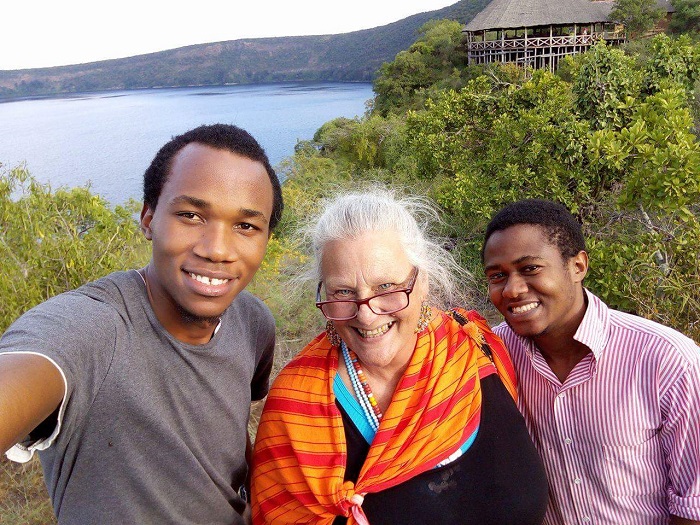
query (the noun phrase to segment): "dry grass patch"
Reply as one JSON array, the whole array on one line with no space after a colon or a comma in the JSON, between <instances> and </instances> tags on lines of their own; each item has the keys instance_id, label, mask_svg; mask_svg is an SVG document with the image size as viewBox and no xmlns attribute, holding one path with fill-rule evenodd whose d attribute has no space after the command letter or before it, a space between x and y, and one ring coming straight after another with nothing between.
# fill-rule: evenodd
<instances>
[{"instance_id":1,"label":"dry grass patch","mask_svg":"<svg viewBox=\"0 0 700 525\"><path fill-rule=\"evenodd\" d=\"M3 455L0 459L0 523L11 525L50 525L56 522L43 479L43 475L39 461L35 458L26 464L17 464L10 461Z\"/></svg>"}]
</instances>

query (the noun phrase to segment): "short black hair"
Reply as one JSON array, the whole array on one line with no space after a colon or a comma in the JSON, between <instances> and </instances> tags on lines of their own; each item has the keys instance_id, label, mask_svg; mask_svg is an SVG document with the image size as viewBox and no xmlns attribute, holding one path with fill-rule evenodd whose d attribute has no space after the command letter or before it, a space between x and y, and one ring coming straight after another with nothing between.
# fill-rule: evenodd
<instances>
[{"instance_id":1,"label":"short black hair","mask_svg":"<svg viewBox=\"0 0 700 525\"><path fill-rule=\"evenodd\" d=\"M568 260L587 248L581 225L565 206L558 202L542 199L523 199L507 205L495 214L487 226L481 252L482 263L484 259L484 250L487 242L493 233L521 224L528 224L541 227L546 233L552 244L558 248L564 261Z\"/></svg>"},{"instance_id":2,"label":"short black hair","mask_svg":"<svg viewBox=\"0 0 700 525\"><path fill-rule=\"evenodd\" d=\"M222 150L226 150L263 164L267 172L273 187L273 208L269 226L271 232L281 219L283 208L283 202L280 182L264 150L251 134L235 125L221 124L211 125L203 125L174 137L159 150L144 174L143 199L146 205L155 210L161 193L170 173L173 160L177 153L190 143L196 143Z\"/></svg>"}]
</instances>

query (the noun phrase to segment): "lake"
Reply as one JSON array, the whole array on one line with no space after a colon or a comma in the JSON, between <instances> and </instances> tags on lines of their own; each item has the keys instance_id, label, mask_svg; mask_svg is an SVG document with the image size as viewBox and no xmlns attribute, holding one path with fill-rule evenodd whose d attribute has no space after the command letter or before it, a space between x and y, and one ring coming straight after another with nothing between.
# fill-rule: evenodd
<instances>
[{"instance_id":1,"label":"lake","mask_svg":"<svg viewBox=\"0 0 700 525\"><path fill-rule=\"evenodd\" d=\"M52 186L83 186L89 183L93 191L115 204L125 203L129 198L142 199L142 175L159 148L173 136L202 124L223 123L235 124L249 131L265 149L273 166L292 155L297 140L308 140L323 123L341 116L352 118L363 115L366 102L373 97L371 83L286 83L261 85L157 89L80 94L55 98L0 102L0 162L6 167L13 167L24 161L35 178Z\"/></svg>"}]
</instances>

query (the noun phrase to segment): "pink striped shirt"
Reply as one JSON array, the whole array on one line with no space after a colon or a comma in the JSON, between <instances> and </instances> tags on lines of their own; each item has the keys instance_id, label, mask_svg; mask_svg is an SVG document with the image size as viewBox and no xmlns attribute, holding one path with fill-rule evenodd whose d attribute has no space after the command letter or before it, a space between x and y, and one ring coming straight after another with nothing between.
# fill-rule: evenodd
<instances>
[{"instance_id":1,"label":"pink striped shirt","mask_svg":"<svg viewBox=\"0 0 700 525\"><path fill-rule=\"evenodd\" d=\"M610 309L597 297L587 291L588 309L574 337L592 350L576 365L562 385L532 341L517 335L504 323L494 329L510 350L518 376L519 404L534 442L544 461L550 485L550 502L545 519L545 525L666 525L671 514L700 521L700 349L692 340L669 328L645 319Z\"/></svg>"}]
</instances>

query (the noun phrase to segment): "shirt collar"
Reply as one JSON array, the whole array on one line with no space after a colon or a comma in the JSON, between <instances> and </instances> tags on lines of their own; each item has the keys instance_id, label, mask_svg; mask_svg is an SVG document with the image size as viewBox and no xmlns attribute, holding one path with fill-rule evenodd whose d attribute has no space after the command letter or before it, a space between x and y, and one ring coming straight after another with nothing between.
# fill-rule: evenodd
<instances>
[{"instance_id":1,"label":"shirt collar","mask_svg":"<svg viewBox=\"0 0 700 525\"><path fill-rule=\"evenodd\" d=\"M591 351L596 361L603 352L609 336L610 316L609 309L603 301L586 289L584 289L587 299L587 307L583 318L574 336L575 340L587 346ZM515 334L515 335L531 360L535 353L539 353L537 346L531 338L526 337Z\"/></svg>"},{"instance_id":2,"label":"shirt collar","mask_svg":"<svg viewBox=\"0 0 700 525\"><path fill-rule=\"evenodd\" d=\"M575 340L587 346L593 354L596 360L600 357L606 345L609 336L610 316L609 309L606 304L588 290L584 288L587 299L587 307L583 318L574 336Z\"/></svg>"}]
</instances>

